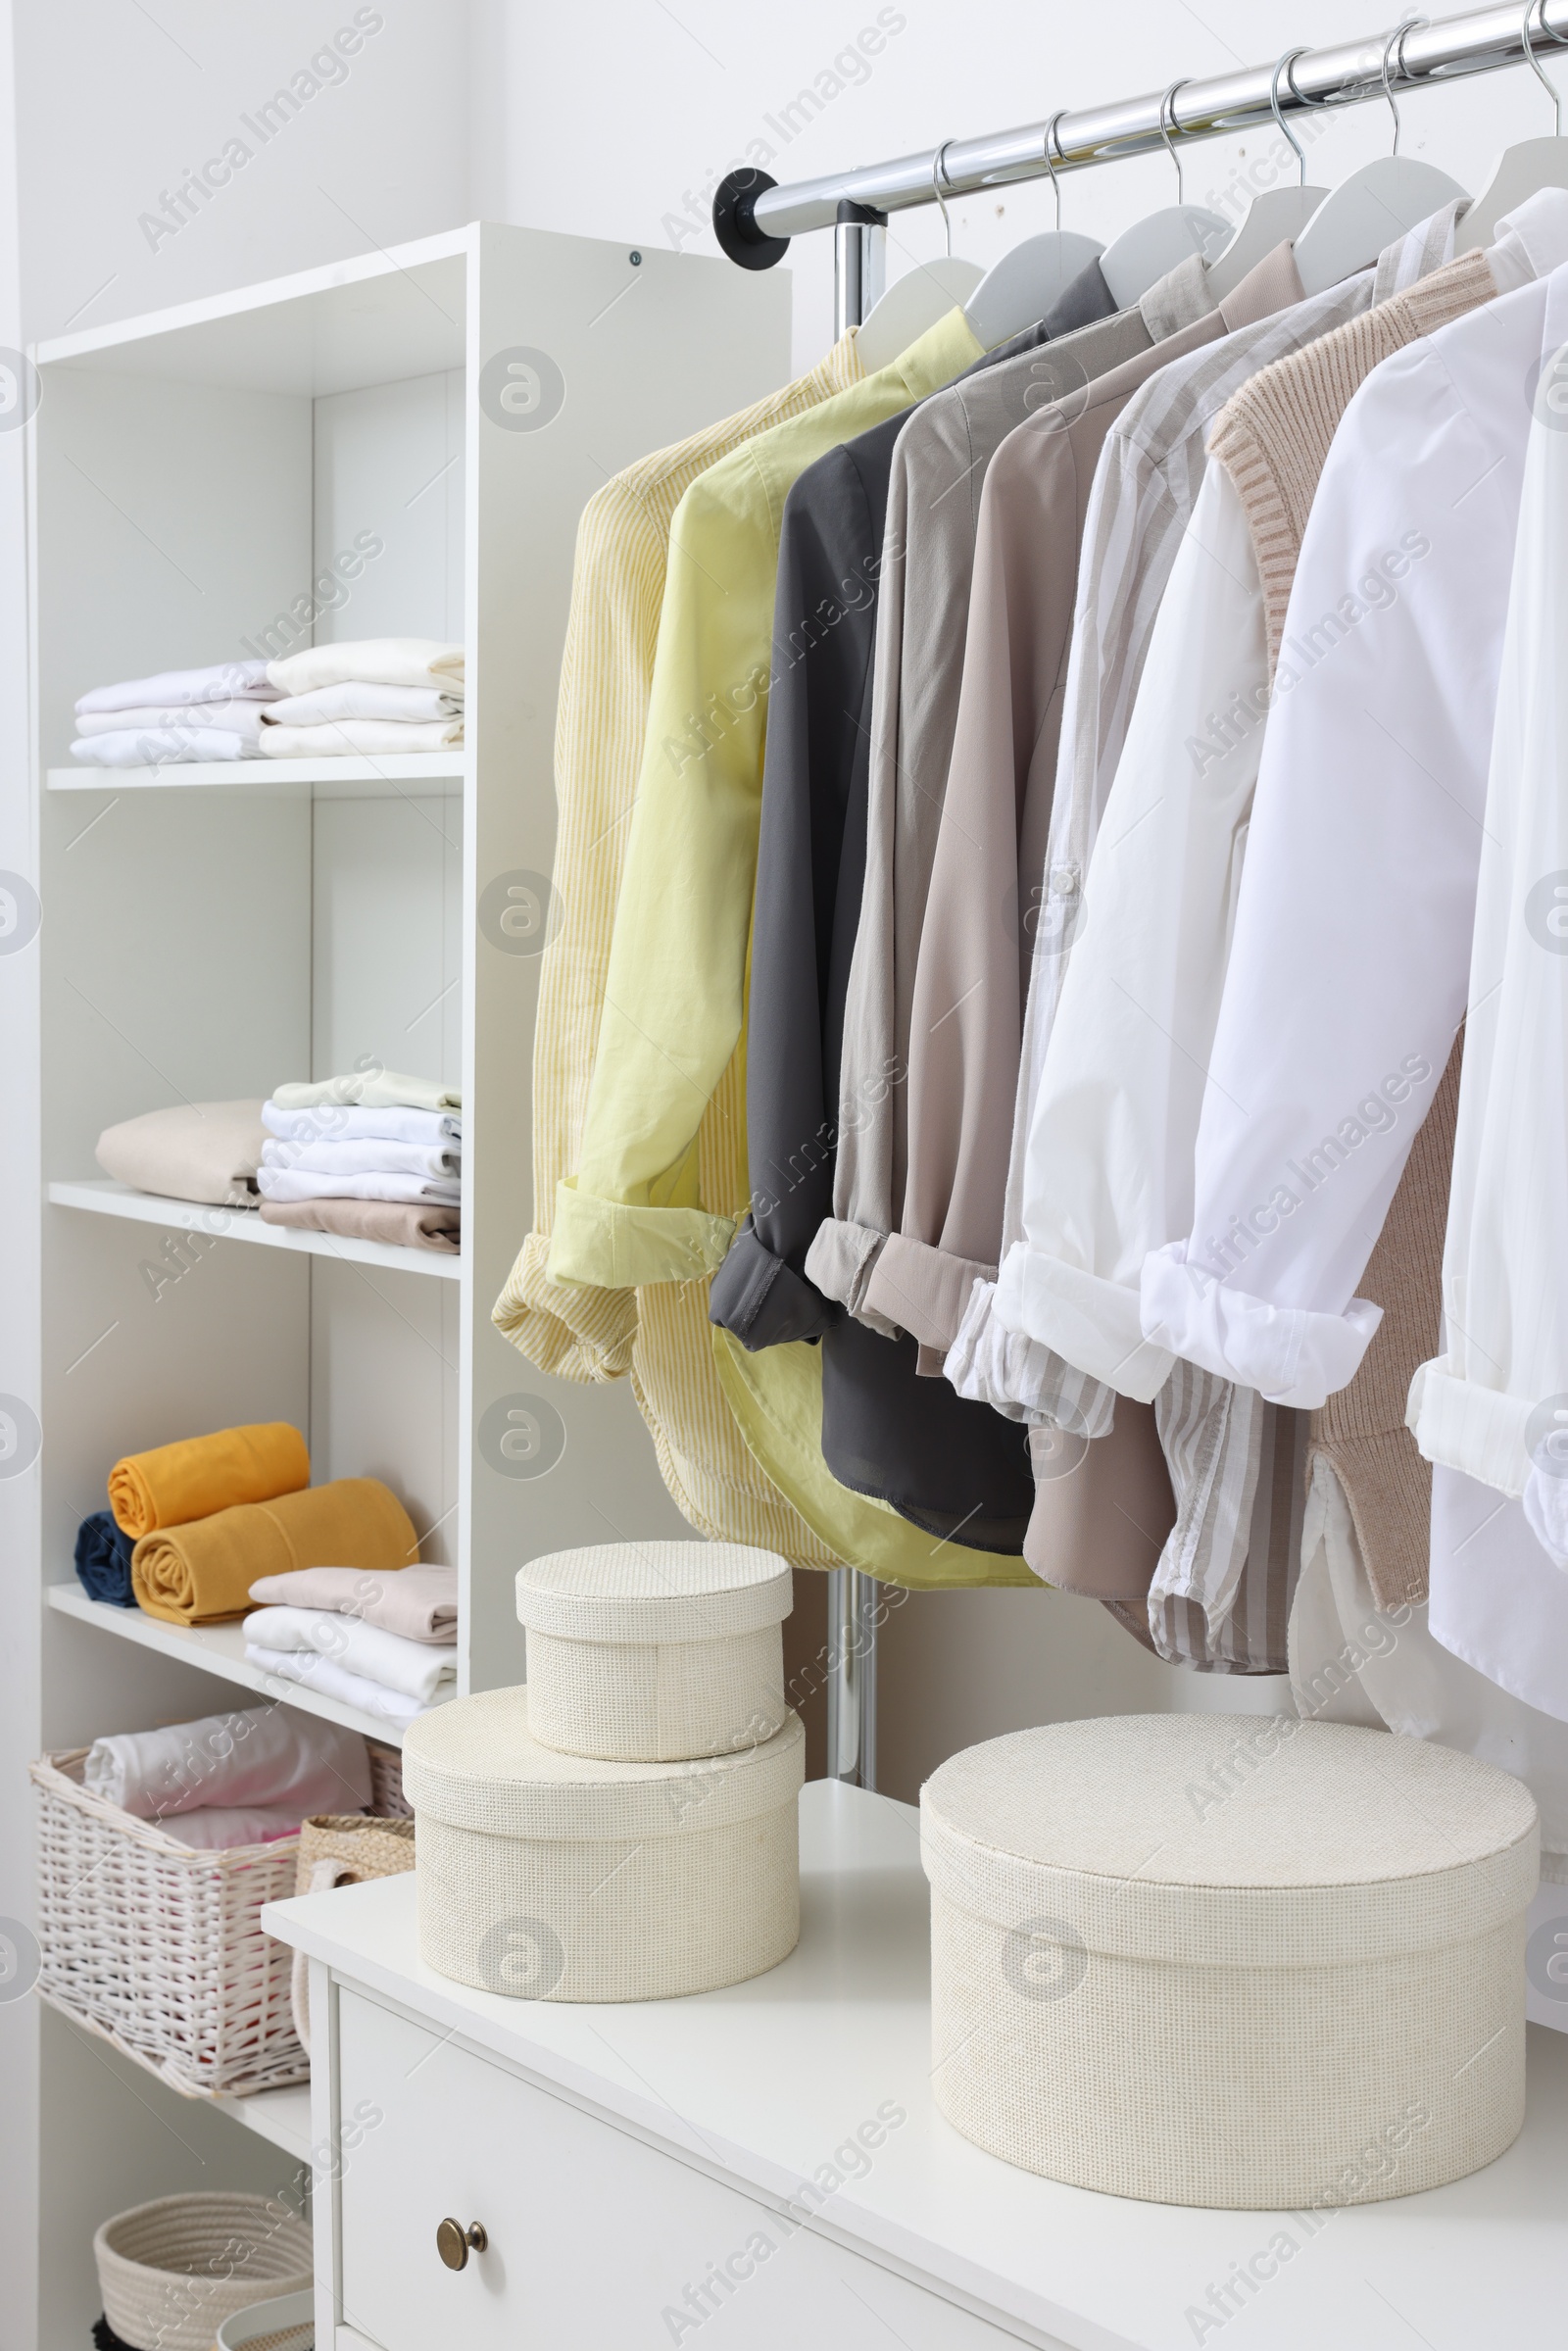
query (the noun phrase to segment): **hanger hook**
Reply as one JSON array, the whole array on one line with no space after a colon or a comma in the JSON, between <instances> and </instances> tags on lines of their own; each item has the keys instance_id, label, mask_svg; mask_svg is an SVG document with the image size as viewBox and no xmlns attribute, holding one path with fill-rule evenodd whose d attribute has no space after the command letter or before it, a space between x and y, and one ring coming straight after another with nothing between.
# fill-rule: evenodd
<instances>
[{"instance_id":1,"label":"hanger hook","mask_svg":"<svg viewBox=\"0 0 1568 2351\"><path fill-rule=\"evenodd\" d=\"M1545 74L1543 67L1534 50L1531 29L1531 17L1535 10L1536 0L1527 0L1521 24L1521 33L1526 59L1535 74L1553 101L1555 112L1555 130L1557 137L1562 137L1562 100L1560 92ZM1543 31L1546 30L1544 19L1545 0L1539 0Z\"/></svg>"},{"instance_id":2,"label":"hanger hook","mask_svg":"<svg viewBox=\"0 0 1568 2351\"><path fill-rule=\"evenodd\" d=\"M1403 48L1408 32L1431 23L1426 16L1414 16L1404 20L1391 31L1383 47L1381 75L1383 91L1394 121L1394 140L1391 154L1397 157L1400 137L1400 117L1391 84L1391 56L1402 75L1403 70Z\"/></svg>"},{"instance_id":3,"label":"hanger hook","mask_svg":"<svg viewBox=\"0 0 1568 2351\"><path fill-rule=\"evenodd\" d=\"M1304 151L1283 117L1280 104L1280 84L1282 73L1289 76L1289 71L1297 57L1307 54L1305 45L1286 52L1275 65L1271 80L1270 105L1277 127L1296 154L1298 165L1298 183L1303 189L1306 183ZM1293 95L1298 96L1292 81L1291 85Z\"/></svg>"},{"instance_id":4,"label":"hanger hook","mask_svg":"<svg viewBox=\"0 0 1568 2351\"><path fill-rule=\"evenodd\" d=\"M1171 83L1161 98L1159 110L1159 133L1176 171L1178 185L1178 206L1184 202L1183 167L1179 153L1174 144L1172 134L1177 127L1173 104L1176 93L1189 84L1193 77L1183 77Z\"/></svg>"},{"instance_id":5,"label":"hanger hook","mask_svg":"<svg viewBox=\"0 0 1568 2351\"><path fill-rule=\"evenodd\" d=\"M953 141L949 140L943 142L933 155L932 177L933 192L942 216L946 239L947 258L951 260L953 256L952 226L941 182L946 180L945 157Z\"/></svg>"},{"instance_id":6,"label":"hanger hook","mask_svg":"<svg viewBox=\"0 0 1568 2351\"><path fill-rule=\"evenodd\" d=\"M1051 177L1054 192L1055 211L1055 228L1059 234L1061 227L1061 197L1056 168L1056 160L1061 154L1057 132L1059 124L1069 110L1064 108L1056 111L1047 125L1043 145L1043 158ZM1056 156L1052 155L1054 147Z\"/></svg>"}]
</instances>

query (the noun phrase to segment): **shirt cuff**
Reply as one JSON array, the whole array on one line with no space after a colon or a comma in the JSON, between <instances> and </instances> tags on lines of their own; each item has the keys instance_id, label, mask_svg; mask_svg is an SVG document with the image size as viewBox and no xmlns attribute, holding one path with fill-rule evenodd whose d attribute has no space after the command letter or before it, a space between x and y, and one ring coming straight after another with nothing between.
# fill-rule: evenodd
<instances>
[{"instance_id":1,"label":"shirt cuff","mask_svg":"<svg viewBox=\"0 0 1568 2351\"><path fill-rule=\"evenodd\" d=\"M842 1318L842 1308L828 1299L760 1241L749 1215L742 1223L713 1281L710 1300L710 1321L726 1329L751 1351L798 1341L817 1341Z\"/></svg>"},{"instance_id":2,"label":"shirt cuff","mask_svg":"<svg viewBox=\"0 0 1568 2351\"><path fill-rule=\"evenodd\" d=\"M1152 1251L1144 1264L1141 1287L1142 1325L1146 1338L1221 1378L1256 1391L1268 1402L1299 1409L1317 1409L1351 1381L1384 1316L1381 1306L1352 1297L1343 1316L1278 1305L1227 1285L1188 1257L1185 1241Z\"/></svg>"},{"instance_id":3,"label":"shirt cuff","mask_svg":"<svg viewBox=\"0 0 1568 2351\"><path fill-rule=\"evenodd\" d=\"M1454 1469L1513 1498L1523 1496L1532 1467L1527 1429L1535 1407L1532 1401L1456 1377L1442 1357L1422 1363L1411 1380L1405 1421L1414 1435L1419 1451L1429 1462ZM1568 1460L1561 1465L1568 1475Z\"/></svg>"},{"instance_id":4,"label":"shirt cuff","mask_svg":"<svg viewBox=\"0 0 1568 2351\"><path fill-rule=\"evenodd\" d=\"M630 1206L580 1192L571 1178L558 1185L555 1223L548 1268L551 1280L616 1290L690 1280L711 1274L722 1262L736 1229L735 1220L714 1216L696 1208Z\"/></svg>"},{"instance_id":5,"label":"shirt cuff","mask_svg":"<svg viewBox=\"0 0 1568 2351\"><path fill-rule=\"evenodd\" d=\"M852 1316L887 1337L897 1339L905 1336L901 1327L866 1309L866 1293L876 1259L889 1238L885 1233L842 1219L829 1217L819 1227L806 1257L806 1274L824 1296L844 1305Z\"/></svg>"},{"instance_id":6,"label":"shirt cuff","mask_svg":"<svg viewBox=\"0 0 1568 2351\"><path fill-rule=\"evenodd\" d=\"M1080 1375L1041 1343L1009 1329L995 1312L996 1284L976 1281L945 1364L945 1375L962 1397L983 1402L1014 1421L1049 1420L1089 1440L1108 1435L1114 1423L1114 1391Z\"/></svg>"},{"instance_id":7,"label":"shirt cuff","mask_svg":"<svg viewBox=\"0 0 1568 2351\"><path fill-rule=\"evenodd\" d=\"M891 1234L871 1264L864 1302L869 1310L902 1327L920 1343L922 1372L929 1365L937 1374L957 1332L974 1282L992 1283L996 1276L996 1267L954 1255L904 1234Z\"/></svg>"},{"instance_id":8,"label":"shirt cuff","mask_svg":"<svg viewBox=\"0 0 1568 2351\"><path fill-rule=\"evenodd\" d=\"M602 1384L623 1377L630 1370L638 1329L636 1292L592 1289L551 1282L547 1271L551 1236L530 1232L492 1311L492 1322L526 1357L544 1371L574 1382Z\"/></svg>"},{"instance_id":9,"label":"shirt cuff","mask_svg":"<svg viewBox=\"0 0 1568 2351\"><path fill-rule=\"evenodd\" d=\"M1067 1264L1022 1243L1009 1249L998 1281L995 1313L1010 1331L1034 1340L1088 1376L1140 1402L1152 1402L1169 1376L1173 1359L1168 1349L1146 1339L1140 1318L1140 1292Z\"/></svg>"}]
</instances>

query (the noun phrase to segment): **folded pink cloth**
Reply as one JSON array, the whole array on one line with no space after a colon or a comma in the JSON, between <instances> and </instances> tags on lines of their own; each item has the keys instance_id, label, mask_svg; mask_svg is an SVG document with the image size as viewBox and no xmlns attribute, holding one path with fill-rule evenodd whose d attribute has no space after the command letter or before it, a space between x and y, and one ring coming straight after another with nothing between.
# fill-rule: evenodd
<instances>
[{"instance_id":1,"label":"folded pink cloth","mask_svg":"<svg viewBox=\"0 0 1568 2351\"><path fill-rule=\"evenodd\" d=\"M439 1645L456 1644L458 1613L457 1568L451 1566L416 1565L390 1573L320 1565L259 1578L250 1588L250 1597L259 1604L330 1611L358 1617L362 1622L417 1641Z\"/></svg>"}]
</instances>

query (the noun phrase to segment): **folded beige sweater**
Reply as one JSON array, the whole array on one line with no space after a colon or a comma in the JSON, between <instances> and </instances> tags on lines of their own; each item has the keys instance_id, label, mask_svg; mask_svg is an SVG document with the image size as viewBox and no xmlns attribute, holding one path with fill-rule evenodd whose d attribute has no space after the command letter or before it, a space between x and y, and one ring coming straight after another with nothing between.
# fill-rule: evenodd
<instances>
[{"instance_id":1,"label":"folded beige sweater","mask_svg":"<svg viewBox=\"0 0 1568 2351\"><path fill-rule=\"evenodd\" d=\"M255 1207L259 1197L255 1179L266 1138L261 1116L263 1102L259 1099L186 1104L145 1113L106 1129L99 1138L95 1156L108 1175L137 1190L190 1201L239 1207Z\"/></svg>"}]
</instances>

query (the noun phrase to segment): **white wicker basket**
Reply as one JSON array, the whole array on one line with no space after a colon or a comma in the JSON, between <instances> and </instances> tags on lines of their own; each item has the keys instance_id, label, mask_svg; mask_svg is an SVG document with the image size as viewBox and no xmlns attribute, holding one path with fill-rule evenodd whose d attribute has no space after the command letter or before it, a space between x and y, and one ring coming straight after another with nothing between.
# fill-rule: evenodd
<instances>
[{"instance_id":1,"label":"white wicker basket","mask_svg":"<svg viewBox=\"0 0 1568 2351\"><path fill-rule=\"evenodd\" d=\"M211 2351L220 2325L256 2304L263 2293L306 2295L314 2278L310 2228L277 2201L254 2194L218 2192L168 2196L128 2210L104 2223L92 2238L106 2317L115 2333L134 2351Z\"/></svg>"},{"instance_id":2,"label":"white wicker basket","mask_svg":"<svg viewBox=\"0 0 1568 2351\"><path fill-rule=\"evenodd\" d=\"M41 1996L143 2063L186 2095L246 2094L309 2080L309 2062L295 2033L290 2002L291 1951L261 1931L258 1915L265 1903L293 1895L299 1837L220 1850L191 1850L153 1822L137 1819L86 1791L80 1783L85 1747L51 1755L28 1767L40 1796L38 1918Z\"/></svg>"}]
</instances>

